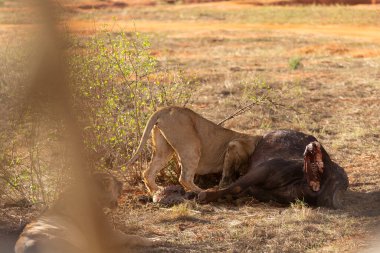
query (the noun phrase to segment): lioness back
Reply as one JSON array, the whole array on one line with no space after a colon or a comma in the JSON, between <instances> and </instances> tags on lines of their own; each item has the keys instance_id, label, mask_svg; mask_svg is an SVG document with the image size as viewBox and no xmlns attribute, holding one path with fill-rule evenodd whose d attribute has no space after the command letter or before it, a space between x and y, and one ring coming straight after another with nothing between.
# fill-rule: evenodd
<instances>
[{"instance_id":1,"label":"lioness back","mask_svg":"<svg viewBox=\"0 0 380 253\"><path fill-rule=\"evenodd\" d=\"M224 160L224 154L230 141L235 138L238 138L245 135L223 127L203 117L189 108L180 107L176 107L168 107L161 109L162 113L157 121L157 126L168 138L179 139L183 142L188 143L192 143L199 140L201 149L200 152L200 158L198 166L198 174L202 175L221 171ZM195 130L196 136L187 132L193 132L188 130L189 128ZM196 138L197 140L192 140L192 138ZM179 136L174 138L173 135Z\"/></svg>"}]
</instances>

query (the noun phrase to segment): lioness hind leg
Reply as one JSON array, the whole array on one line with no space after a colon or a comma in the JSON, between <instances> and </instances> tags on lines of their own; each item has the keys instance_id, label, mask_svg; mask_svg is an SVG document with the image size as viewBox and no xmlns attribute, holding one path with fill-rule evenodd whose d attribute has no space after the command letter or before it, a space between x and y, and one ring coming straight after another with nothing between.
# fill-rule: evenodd
<instances>
[{"instance_id":1,"label":"lioness hind leg","mask_svg":"<svg viewBox=\"0 0 380 253\"><path fill-rule=\"evenodd\" d=\"M198 167L201 155L201 142L199 138L198 134L194 127L193 123L189 117L180 118L182 124L175 135L173 132L173 126L176 122L171 119L167 121L163 120L158 123L158 126L164 134L165 137L168 142L173 148L178 156L179 161L181 165L181 173L179 181L183 187L187 190L197 192L199 192L203 190L194 184L194 177L197 172Z\"/></svg>"},{"instance_id":2,"label":"lioness hind leg","mask_svg":"<svg viewBox=\"0 0 380 253\"><path fill-rule=\"evenodd\" d=\"M170 145L157 127L153 127L152 134L153 145L154 149L151 163L148 169L143 172L144 181L150 193L156 192L159 188L156 183L155 180L157 173L167 164L174 152L173 148Z\"/></svg>"},{"instance_id":3,"label":"lioness hind leg","mask_svg":"<svg viewBox=\"0 0 380 253\"><path fill-rule=\"evenodd\" d=\"M177 151L178 155L181 165L181 174L179 180L179 181L183 187L187 190L192 191L198 193L202 191L203 190L196 185L195 186L194 179L199 162L200 158L200 145L189 145L186 150Z\"/></svg>"}]
</instances>

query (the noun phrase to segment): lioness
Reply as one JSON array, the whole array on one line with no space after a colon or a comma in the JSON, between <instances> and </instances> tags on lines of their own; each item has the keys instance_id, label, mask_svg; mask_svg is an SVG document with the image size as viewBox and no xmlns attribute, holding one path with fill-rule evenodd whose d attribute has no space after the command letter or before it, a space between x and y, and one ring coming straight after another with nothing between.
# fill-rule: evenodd
<instances>
[{"instance_id":1,"label":"lioness","mask_svg":"<svg viewBox=\"0 0 380 253\"><path fill-rule=\"evenodd\" d=\"M115 208L122 189L122 184L109 174L103 173L95 173L86 183L86 187L93 194L83 195L76 187L72 187L69 191L64 192L55 205L44 213L35 221L27 225L16 243L15 248L15 253L82 253L121 252L125 251L125 247L144 246L152 246L154 241L135 235L126 235L120 231L114 230L106 220L102 208L104 207Z\"/></svg>"},{"instance_id":2,"label":"lioness","mask_svg":"<svg viewBox=\"0 0 380 253\"><path fill-rule=\"evenodd\" d=\"M186 190L192 191L198 193L202 191L193 181L195 174L202 175L213 173L223 172L222 178L219 185L222 187L230 183L232 174L246 164L250 156L254 151L257 144L262 138L262 136L253 136L233 131L222 127L204 118L190 109L178 107L166 107L154 113L149 119L137 150L130 160L126 165L129 165L136 161L151 132L154 151L150 167L143 172L144 181L148 189L151 193L155 193L159 188L155 182L155 178L157 174L166 164L175 153L181 165L181 173L179 181Z\"/></svg>"}]
</instances>

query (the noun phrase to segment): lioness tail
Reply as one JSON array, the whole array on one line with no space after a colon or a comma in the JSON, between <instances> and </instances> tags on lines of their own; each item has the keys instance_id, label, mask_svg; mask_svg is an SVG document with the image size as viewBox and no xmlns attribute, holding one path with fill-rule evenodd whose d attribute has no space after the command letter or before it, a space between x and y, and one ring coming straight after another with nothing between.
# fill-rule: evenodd
<instances>
[{"instance_id":1,"label":"lioness tail","mask_svg":"<svg viewBox=\"0 0 380 253\"><path fill-rule=\"evenodd\" d=\"M164 108L155 112L149 119L146 125L142 136L138 147L137 149L131 158L127 163L126 166L128 166L132 164L138 159L139 155L147 141L154 126L162 113L166 112L166 109L168 108Z\"/></svg>"}]
</instances>

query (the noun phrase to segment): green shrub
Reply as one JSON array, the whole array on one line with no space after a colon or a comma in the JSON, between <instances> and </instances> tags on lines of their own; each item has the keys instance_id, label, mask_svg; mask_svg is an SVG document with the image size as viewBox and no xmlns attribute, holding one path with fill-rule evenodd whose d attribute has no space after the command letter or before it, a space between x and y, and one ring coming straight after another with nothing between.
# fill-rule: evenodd
<instances>
[{"instance_id":1,"label":"green shrub","mask_svg":"<svg viewBox=\"0 0 380 253\"><path fill-rule=\"evenodd\" d=\"M150 149L146 151L137 165L132 168L125 168L125 164L138 144L147 119L158 107L170 105L186 106L194 89L194 81L185 79L179 71L165 68L150 53L150 44L147 38L138 33L111 33L101 32L88 39L72 40L72 44L67 50L69 66L69 79L73 93L72 97L79 121L84 128L84 141L90 155L88 160L95 169L122 169L127 171L123 172L130 183L140 181L140 169L150 159ZM69 181L72 155L72 143L67 143L68 137L61 115L55 115L54 102L40 101L38 108L31 109L25 98L30 88L28 83L33 79L36 61L30 60L31 50L27 50L29 43L9 41L9 47L0 48L0 55L3 64L0 64L0 98L2 102L0 122L0 194L0 203L25 199L30 202L48 204L55 200L59 193ZM160 180L166 182L178 177L179 170L176 162L173 161L167 165L171 168L161 175Z\"/></svg>"},{"instance_id":2,"label":"green shrub","mask_svg":"<svg viewBox=\"0 0 380 253\"><path fill-rule=\"evenodd\" d=\"M148 117L160 107L171 105L183 106L187 104L193 91L193 81L185 80L178 71L165 69L159 63L150 53L150 42L146 37L136 32L132 33L119 33L102 32L84 42L79 41L73 49L73 56L70 64L71 68L71 79L75 92L75 103L83 113L82 118L86 119L85 138L87 147L91 152L95 168L132 170L124 166L138 145L140 139ZM147 161L150 154L149 149L140 159L139 166L135 166L132 174L126 173L133 180L139 179L142 163Z\"/></svg>"},{"instance_id":3,"label":"green shrub","mask_svg":"<svg viewBox=\"0 0 380 253\"><path fill-rule=\"evenodd\" d=\"M301 60L303 60L299 57L293 57L289 59L289 66L291 70L295 70L300 68L302 65Z\"/></svg>"}]
</instances>

